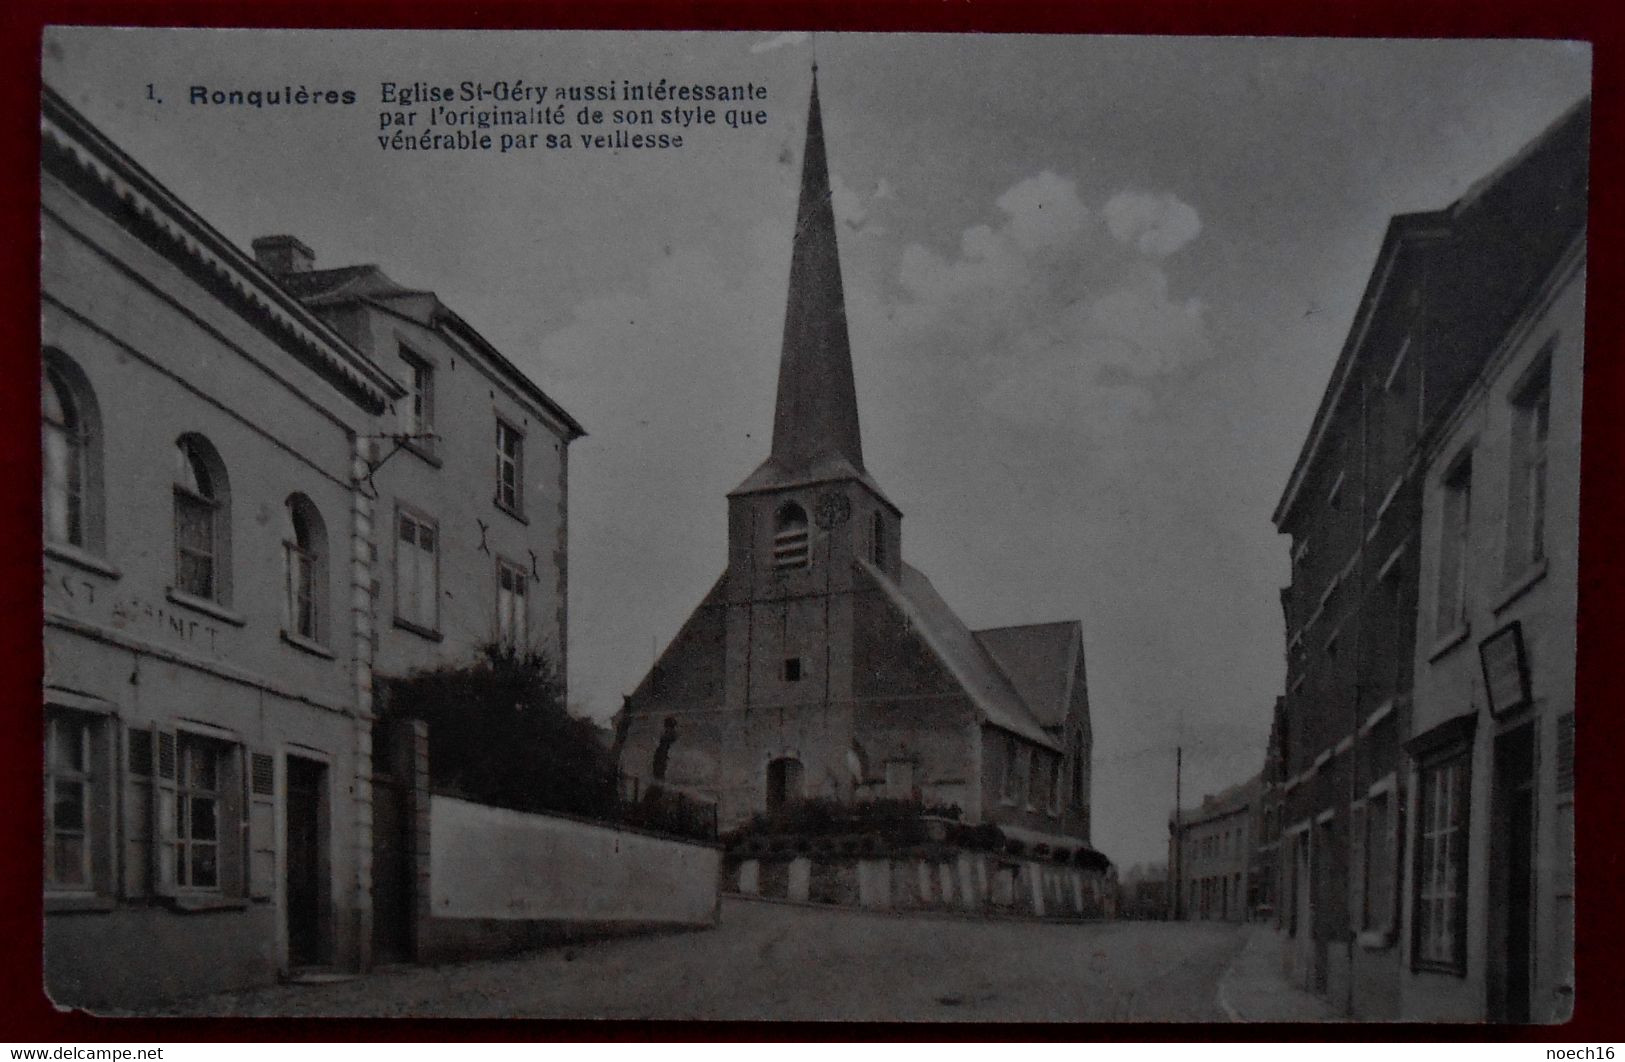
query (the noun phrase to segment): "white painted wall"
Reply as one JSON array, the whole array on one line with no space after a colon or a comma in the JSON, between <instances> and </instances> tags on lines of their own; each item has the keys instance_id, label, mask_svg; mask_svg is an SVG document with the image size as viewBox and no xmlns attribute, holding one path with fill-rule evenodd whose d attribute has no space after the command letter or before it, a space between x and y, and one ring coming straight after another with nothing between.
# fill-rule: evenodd
<instances>
[{"instance_id":1,"label":"white painted wall","mask_svg":"<svg viewBox=\"0 0 1625 1062\"><path fill-rule=\"evenodd\" d=\"M607 921L685 924L714 923L717 908L720 850L706 845L676 841L574 820L492 807L440 795L431 797L430 898L433 917L516 920Z\"/></svg>"}]
</instances>

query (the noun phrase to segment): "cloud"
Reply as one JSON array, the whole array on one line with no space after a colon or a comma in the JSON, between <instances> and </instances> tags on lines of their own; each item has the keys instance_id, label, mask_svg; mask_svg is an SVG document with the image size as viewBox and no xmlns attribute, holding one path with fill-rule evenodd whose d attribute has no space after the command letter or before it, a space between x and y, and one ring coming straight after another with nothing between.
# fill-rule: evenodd
<instances>
[{"instance_id":1,"label":"cloud","mask_svg":"<svg viewBox=\"0 0 1625 1062\"><path fill-rule=\"evenodd\" d=\"M1061 245L1075 239L1090 215L1078 196L1075 182L1047 171L1013 185L995 203L1007 216L1007 230L1010 237L1024 250Z\"/></svg>"},{"instance_id":2,"label":"cloud","mask_svg":"<svg viewBox=\"0 0 1625 1062\"><path fill-rule=\"evenodd\" d=\"M570 446L571 483L586 485L570 494L572 578L596 589L571 604L572 688L595 691L594 710L605 715L618 701L604 692L630 689L647 664L651 635L672 633L718 573L726 531L720 499L766 455L791 236L781 220L774 223L755 227L724 254L696 242L683 243L655 259L636 283L581 300L572 307L568 321L540 336L534 353L520 358L564 397L591 434ZM665 589L656 595L642 582L656 571Z\"/></svg>"},{"instance_id":3,"label":"cloud","mask_svg":"<svg viewBox=\"0 0 1625 1062\"><path fill-rule=\"evenodd\" d=\"M837 221L846 224L849 228L856 229L862 226L868 215L868 211L863 202L862 197L843 181L839 174L832 174L830 178L831 190L831 201Z\"/></svg>"},{"instance_id":4,"label":"cloud","mask_svg":"<svg viewBox=\"0 0 1625 1062\"><path fill-rule=\"evenodd\" d=\"M1196 210L1170 193L1161 195L1125 190L1114 195L1105 205L1104 212L1108 228L1115 239L1151 257L1165 257L1176 252L1198 236L1201 230L1201 222Z\"/></svg>"},{"instance_id":5,"label":"cloud","mask_svg":"<svg viewBox=\"0 0 1625 1062\"><path fill-rule=\"evenodd\" d=\"M759 54L779 49L783 47L792 46L804 43L810 39L810 33L801 31L795 31L782 33L752 45L749 50L751 54Z\"/></svg>"},{"instance_id":6,"label":"cloud","mask_svg":"<svg viewBox=\"0 0 1625 1062\"><path fill-rule=\"evenodd\" d=\"M1194 212L1169 196L1149 211L1120 195L1100 215L1089 209L1072 178L1045 171L1014 183L994 199L992 217L963 229L952 255L915 244L901 252L895 280L905 296L877 322L886 349L909 366L909 374L933 389L932 406L981 415L990 437L1037 433L1044 445L1108 455L1123 448L1082 445L1120 436L1152 411L1158 381L1201 362L1212 353L1203 301L1173 293L1168 276L1140 244L1159 249L1195 238ZM1112 214L1132 214L1136 226L1126 240L1113 229Z\"/></svg>"}]
</instances>

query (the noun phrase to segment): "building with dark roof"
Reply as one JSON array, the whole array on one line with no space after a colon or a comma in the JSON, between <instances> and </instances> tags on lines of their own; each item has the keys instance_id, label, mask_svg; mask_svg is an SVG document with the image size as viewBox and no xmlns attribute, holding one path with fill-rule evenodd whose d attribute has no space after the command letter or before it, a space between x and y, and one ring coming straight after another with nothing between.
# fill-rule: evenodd
<instances>
[{"instance_id":1,"label":"building with dark roof","mask_svg":"<svg viewBox=\"0 0 1625 1062\"><path fill-rule=\"evenodd\" d=\"M1435 644L1436 623L1419 621L1419 570L1430 459L1460 409L1585 230L1590 102L1578 103L1530 145L1448 207L1393 218L1343 348L1273 519L1291 539L1291 583L1283 591L1288 686L1274 736L1279 752L1280 918L1290 939L1284 958L1289 974L1359 1018L1399 1017L1403 968L1416 969L1418 950L1402 936L1402 919L1420 879L1445 869L1403 861L1415 848L1415 763L1405 744L1420 724L1413 700L1418 663L1448 649ZM1446 874L1427 889L1454 897L1456 887ZM1453 953L1437 965L1448 973L1467 967ZM1466 922L1447 938L1456 949Z\"/></svg>"},{"instance_id":2,"label":"building with dark roof","mask_svg":"<svg viewBox=\"0 0 1625 1062\"><path fill-rule=\"evenodd\" d=\"M564 674L568 639L567 605L568 445L585 431L574 418L433 292L401 285L374 263L316 270L313 252L295 236L260 237L252 244L259 263L292 296L393 378L405 392L384 417L372 441L370 485L377 490L383 578L376 666L381 676L401 676L412 668L469 662L484 644L502 643L545 652Z\"/></svg>"},{"instance_id":3,"label":"building with dark roof","mask_svg":"<svg viewBox=\"0 0 1625 1062\"><path fill-rule=\"evenodd\" d=\"M1530 248L1537 273L1513 301L1514 319L1423 453L1418 624L1409 733L1404 745L1404 818L1415 826L1406 838L1402 864L1411 871L1400 903L1401 1016L1408 1020L1460 1020L1517 1023L1566 1021L1574 1004L1574 773L1579 510L1587 241L1583 221L1584 183L1563 183L1555 188L1552 237L1569 241L1555 256L1545 241ZM1530 151L1545 180L1583 172L1586 121L1578 112Z\"/></svg>"},{"instance_id":4,"label":"building with dark roof","mask_svg":"<svg viewBox=\"0 0 1625 1062\"><path fill-rule=\"evenodd\" d=\"M811 99L770 454L728 497L728 566L630 697L620 722L621 771L717 801L723 830L804 797L853 802L890 797L956 807L966 823L993 823L1028 850L1072 854L1089 849L1091 733L1081 625L1074 621L972 631L923 575L904 560L902 515L865 469L816 82Z\"/></svg>"},{"instance_id":5,"label":"building with dark roof","mask_svg":"<svg viewBox=\"0 0 1625 1062\"><path fill-rule=\"evenodd\" d=\"M403 389L47 87L41 96L41 279L43 507L44 967L48 994L61 1006L134 1008L163 998L270 983L300 967L366 968L371 944L371 716L373 497L365 482L369 435Z\"/></svg>"},{"instance_id":6,"label":"building with dark roof","mask_svg":"<svg viewBox=\"0 0 1625 1062\"><path fill-rule=\"evenodd\" d=\"M1179 899L1174 916L1186 920L1246 921L1253 914L1255 885L1252 878L1252 853L1257 833L1257 815L1260 781L1257 776L1204 797L1198 806L1179 809L1169 816L1169 868L1171 891Z\"/></svg>"},{"instance_id":7,"label":"building with dark roof","mask_svg":"<svg viewBox=\"0 0 1625 1062\"><path fill-rule=\"evenodd\" d=\"M355 970L408 955L413 912L429 905L412 864L416 798L397 776L419 732L377 722L389 677L447 662L465 662L491 640L547 651L563 674L566 639L566 449L582 427L433 293L402 287L372 265L315 271L311 250L292 236L260 239L246 255L47 87L41 97L43 647L45 980L52 998L63 1005L128 1008L183 995L248 987L314 968Z\"/></svg>"}]
</instances>

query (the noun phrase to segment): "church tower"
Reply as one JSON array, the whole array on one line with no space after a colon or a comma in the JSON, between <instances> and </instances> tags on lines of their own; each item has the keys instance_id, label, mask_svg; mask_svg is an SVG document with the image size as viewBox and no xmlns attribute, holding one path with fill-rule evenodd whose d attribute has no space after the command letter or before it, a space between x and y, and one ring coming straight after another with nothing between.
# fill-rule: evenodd
<instances>
[{"instance_id":1,"label":"church tower","mask_svg":"<svg viewBox=\"0 0 1625 1062\"><path fill-rule=\"evenodd\" d=\"M896 579L900 569L900 513L869 477L864 464L833 208L815 68L810 103L781 352L771 454L729 497L727 702L742 709L845 705L852 699L852 599L855 562L860 558Z\"/></svg>"},{"instance_id":2,"label":"church tower","mask_svg":"<svg viewBox=\"0 0 1625 1062\"><path fill-rule=\"evenodd\" d=\"M622 771L689 797L714 802L723 831L804 797L860 803L883 798L954 810L966 823L996 821L1053 850L1087 841L1088 727L1080 626L1076 621L972 632L902 554L900 514L865 468L816 73L809 108L781 351L771 450L760 466L728 496L728 556L725 570L626 702L617 743Z\"/></svg>"}]
</instances>

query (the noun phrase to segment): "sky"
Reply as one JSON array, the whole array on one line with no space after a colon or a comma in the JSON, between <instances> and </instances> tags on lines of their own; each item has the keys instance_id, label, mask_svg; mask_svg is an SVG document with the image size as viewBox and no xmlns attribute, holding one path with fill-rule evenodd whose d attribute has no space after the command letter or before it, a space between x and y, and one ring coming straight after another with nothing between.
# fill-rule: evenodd
<instances>
[{"instance_id":1,"label":"sky","mask_svg":"<svg viewBox=\"0 0 1625 1062\"><path fill-rule=\"evenodd\" d=\"M1177 744L1183 746L1186 803L1257 772L1282 681L1284 640L1278 592L1289 576L1288 545L1270 523L1392 214L1444 207L1590 90L1590 48L1571 42L724 33L387 32L52 29L45 40L44 79L235 243L290 232L315 249L318 268L374 261L404 285L433 289L588 428L570 453L570 699L583 713L608 718L725 566L725 497L767 453L812 63L816 55L867 467L903 514L903 551L973 628L1077 618L1083 625L1094 735L1094 844L1123 867L1164 858ZM690 130L678 150L385 153L377 144L381 82L596 84L622 80L765 85L765 124ZM189 87L354 89L354 107L226 108L186 104Z\"/></svg>"}]
</instances>

